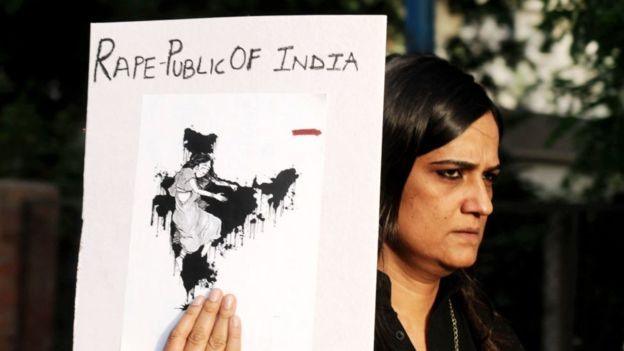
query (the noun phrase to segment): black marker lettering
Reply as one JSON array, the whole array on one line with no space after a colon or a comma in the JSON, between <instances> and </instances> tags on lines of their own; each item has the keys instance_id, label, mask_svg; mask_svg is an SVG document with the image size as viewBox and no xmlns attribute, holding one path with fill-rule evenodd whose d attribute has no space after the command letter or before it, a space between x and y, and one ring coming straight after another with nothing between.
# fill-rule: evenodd
<instances>
[{"instance_id":1,"label":"black marker lettering","mask_svg":"<svg viewBox=\"0 0 624 351\"><path fill-rule=\"evenodd\" d=\"M221 74L225 73L224 71L220 70L219 69L219 65L223 63L224 59L222 59L218 61L217 62L215 65L214 70L217 74Z\"/></svg>"},{"instance_id":2,"label":"black marker lettering","mask_svg":"<svg viewBox=\"0 0 624 351\"><path fill-rule=\"evenodd\" d=\"M201 71L202 60L202 56L199 56L197 68L196 73L202 75L200 74L205 74L208 72L204 71Z\"/></svg>"},{"instance_id":3,"label":"black marker lettering","mask_svg":"<svg viewBox=\"0 0 624 351\"><path fill-rule=\"evenodd\" d=\"M152 79L156 77L152 75L148 75L148 71L149 69L153 69L156 67L152 65L150 65L150 61L154 61L155 59L156 58L152 56L145 59L145 62L143 75L144 79Z\"/></svg>"},{"instance_id":4,"label":"black marker lettering","mask_svg":"<svg viewBox=\"0 0 624 351\"><path fill-rule=\"evenodd\" d=\"M109 58L114 50L115 46L114 40L110 38L101 38L98 44L98 50L97 50L95 66L94 71L94 82L96 82L97 78L98 67L101 66L105 76L110 80L112 80L106 68L103 63L103 61ZM104 42L108 42L111 46L109 51L106 54L102 55L102 48Z\"/></svg>"},{"instance_id":5,"label":"black marker lettering","mask_svg":"<svg viewBox=\"0 0 624 351\"><path fill-rule=\"evenodd\" d=\"M172 56L181 52L183 48L183 46L182 42L178 39L171 39L173 40L169 40L170 46L170 48L168 54L167 63L166 74L168 77L169 73L171 60ZM174 50L174 43L177 43L177 49Z\"/></svg>"},{"instance_id":6,"label":"black marker lettering","mask_svg":"<svg viewBox=\"0 0 624 351\"><path fill-rule=\"evenodd\" d=\"M172 72L175 77L179 77L183 72L184 64L182 61L178 61L174 60L173 63L172 68ZM176 64L179 63L179 69L176 73Z\"/></svg>"},{"instance_id":7,"label":"black marker lettering","mask_svg":"<svg viewBox=\"0 0 624 351\"><path fill-rule=\"evenodd\" d=\"M345 70L348 65L352 63L355 67L355 70L358 71L358 67L357 62L352 52L350 52L349 56L346 61L344 67L343 65L343 70Z\"/></svg>"},{"instance_id":8,"label":"black marker lettering","mask_svg":"<svg viewBox=\"0 0 624 351\"><path fill-rule=\"evenodd\" d=\"M127 60L123 57L118 57L113 75L113 79L117 77L118 72L122 71L126 71L127 76L130 77L129 67L128 64ZM123 62L123 68L121 65Z\"/></svg>"},{"instance_id":9,"label":"black marker lettering","mask_svg":"<svg viewBox=\"0 0 624 351\"><path fill-rule=\"evenodd\" d=\"M193 63L194 62L190 59L186 59L184 62L183 77L183 79L188 79L195 75L195 69Z\"/></svg>"},{"instance_id":10,"label":"black marker lettering","mask_svg":"<svg viewBox=\"0 0 624 351\"><path fill-rule=\"evenodd\" d=\"M252 62L255 58L256 59L260 57L259 53L258 55L253 55L261 51L261 49L259 48L253 48L251 49L250 50L250 54L246 69L249 70L252 68Z\"/></svg>"},{"instance_id":11,"label":"black marker lettering","mask_svg":"<svg viewBox=\"0 0 624 351\"><path fill-rule=\"evenodd\" d=\"M331 71L336 70L341 70L337 68L336 67L339 58L343 56L345 56L341 53L331 53L333 54L329 54L328 57L334 57L334 59L333 64L331 68L328 67L327 70Z\"/></svg>"},{"instance_id":12,"label":"black marker lettering","mask_svg":"<svg viewBox=\"0 0 624 351\"><path fill-rule=\"evenodd\" d=\"M303 70L306 70L307 68L308 61L308 57L306 54L304 62L301 62L297 56L293 56L293 59L292 70L294 70L297 63Z\"/></svg>"},{"instance_id":13,"label":"black marker lettering","mask_svg":"<svg viewBox=\"0 0 624 351\"><path fill-rule=\"evenodd\" d=\"M136 77L137 69L140 65L144 64L145 60L142 56L138 56L138 55L134 57L134 64L132 78L135 79Z\"/></svg>"},{"instance_id":14,"label":"black marker lettering","mask_svg":"<svg viewBox=\"0 0 624 351\"><path fill-rule=\"evenodd\" d=\"M280 68L274 69L272 70L275 71L290 71L290 69L286 68L285 67L285 62L288 49L289 50L294 48L295 47L291 45L291 46L282 47L278 48L278 51L283 51L283 55Z\"/></svg>"},{"instance_id":15,"label":"black marker lettering","mask_svg":"<svg viewBox=\"0 0 624 351\"><path fill-rule=\"evenodd\" d=\"M237 70L242 69L240 68L244 67L246 60L246 52L242 47L238 46L233 50L233 51L230 57L230 65L232 69ZM240 65L241 66L236 67L234 64L234 57L238 51L241 51L243 56L242 57L242 61Z\"/></svg>"},{"instance_id":16,"label":"black marker lettering","mask_svg":"<svg viewBox=\"0 0 624 351\"><path fill-rule=\"evenodd\" d=\"M315 55L312 55L312 59L310 67L311 70L319 70L324 68L324 61Z\"/></svg>"}]
</instances>

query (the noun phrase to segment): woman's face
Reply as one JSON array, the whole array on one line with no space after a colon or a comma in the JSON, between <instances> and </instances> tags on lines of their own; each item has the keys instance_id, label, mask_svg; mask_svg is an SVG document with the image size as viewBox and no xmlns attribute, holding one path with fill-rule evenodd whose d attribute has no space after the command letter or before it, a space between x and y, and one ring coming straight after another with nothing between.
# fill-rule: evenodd
<instances>
[{"instance_id":1,"label":"woman's face","mask_svg":"<svg viewBox=\"0 0 624 351\"><path fill-rule=\"evenodd\" d=\"M455 269L473 265L476 260L478 248L482 239L487 218L493 212L492 199L492 183L499 171L498 149L499 145L499 132L493 114L487 113L471 124L465 132L449 143L417 158L414 163L403 190L398 217L398 227L401 252L399 254L415 266L436 274L445 274Z\"/></svg>"},{"instance_id":2,"label":"woman's face","mask_svg":"<svg viewBox=\"0 0 624 351\"><path fill-rule=\"evenodd\" d=\"M210 162L206 162L199 164L194 168L195 174L198 177L202 177L206 175L209 172L210 168Z\"/></svg>"}]
</instances>

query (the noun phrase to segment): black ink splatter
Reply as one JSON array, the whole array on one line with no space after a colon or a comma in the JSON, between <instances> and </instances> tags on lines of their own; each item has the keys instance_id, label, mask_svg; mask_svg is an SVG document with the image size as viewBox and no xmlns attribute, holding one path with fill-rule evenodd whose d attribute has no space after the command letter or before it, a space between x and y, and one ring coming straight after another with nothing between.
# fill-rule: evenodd
<instances>
[{"instance_id":1,"label":"black ink splatter","mask_svg":"<svg viewBox=\"0 0 624 351\"><path fill-rule=\"evenodd\" d=\"M290 187L296 180L299 177L294 168L290 168L282 171L268 183L257 184L256 179L254 179L254 187L261 189L264 194L271 195L268 202L274 210L283 204L284 199L288 193Z\"/></svg>"},{"instance_id":2,"label":"black ink splatter","mask_svg":"<svg viewBox=\"0 0 624 351\"><path fill-rule=\"evenodd\" d=\"M193 253L186 255L183 260L183 265L184 269L180 272L184 287L187 293L193 295L189 298L194 298L194 290L196 286L208 287L215 283L217 275L213 262L207 262L206 256L201 255L203 247L200 247L200 249Z\"/></svg>"},{"instance_id":3,"label":"black ink splatter","mask_svg":"<svg viewBox=\"0 0 624 351\"><path fill-rule=\"evenodd\" d=\"M183 144L185 149L189 151L191 154L200 153L205 153L209 154L213 153L214 149L214 145L217 139L217 134L211 134L205 135L197 132L187 127L184 132Z\"/></svg>"},{"instance_id":4,"label":"black ink splatter","mask_svg":"<svg viewBox=\"0 0 624 351\"><path fill-rule=\"evenodd\" d=\"M167 195L156 195L152 201L152 214L150 222L150 225L153 225L154 219L154 214L158 214L158 217L162 219L162 226L164 230L166 227L166 219L169 214L172 214L175 209L175 200L173 196Z\"/></svg>"},{"instance_id":5,"label":"black ink splatter","mask_svg":"<svg viewBox=\"0 0 624 351\"><path fill-rule=\"evenodd\" d=\"M162 178L160 185L161 188L164 192L164 194L157 195L153 198L152 203L152 213L150 222L150 226L154 224L154 215L157 214L160 220L162 218L162 226L164 230L166 227L166 219L169 214L172 214L175 209L175 200L173 196L171 196L168 189L172 185L174 181L174 177L170 177L165 173L161 173L156 176Z\"/></svg>"},{"instance_id":6,"label":"black ink splatter","mask_svg":"<svg viewBox=\"0 0 624 351\"><path fill-rule=\"evenodd\" d=\"M158 216L158 223L165 229L169 224L171 249L176 265L181 264L178 268L183 285L187 294L186 301L181 307L185 309L194 296L195 287L210 288L217 282L218 273L213 256L217 254L224 256L225 252L242 247L246 237L255 238L256 232L262 232L267 215L275 218L285 210L292 210L295 193L293 187L299 175L294 168L284 169L268 182L258 183L257 177L253 177L252 186L244 186L232 181L220 178L215 174L211 163L211 169L204 177L196 178L197 187L213 194L220 194L227 199L222 202L210 196L201 196L195 201L198 208L220 219L221 223L220 236L193 252L185 253L177 233L176 223L172 219L176 206L176 198L168 191L175 184L175 178L163 173L155 175L162 178L160 185L160 194L155 195L152 201L152 216L149 224L154 225L154 216ZM202 134L187 127L183 135L184 164L195 155L212 155L217 138L217 134ZM265 200L269 208L262 208Z\"/></svg>"},{"instance_id":7,"label":"black ink splatter","mask_svg":"<svg viewBox=\"0 0 624 351\"><path fill-rule=\"evenodd\" d=\"M254 195L256 191L254 188L241 186L235 191L228 187L219 186L211 183L204 189L214 193L222 193L228 200L224 202L220 202L212 198L206 197L201 197L209 206L205 209L222 220L222 233L221 238L213 242L213 246L220 244L227 235L233 232L237 228L242 228L248 216L252 215L258 208L258 205Z\"/></svg>"}]
</instances>

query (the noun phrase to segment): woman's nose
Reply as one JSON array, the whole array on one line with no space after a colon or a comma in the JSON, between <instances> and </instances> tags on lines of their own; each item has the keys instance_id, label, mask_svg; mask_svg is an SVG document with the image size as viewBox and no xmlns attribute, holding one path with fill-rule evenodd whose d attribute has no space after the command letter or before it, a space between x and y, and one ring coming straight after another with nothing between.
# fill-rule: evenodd
<instances>
[{"instance_id":1,"label":"woman's nose","mask_svg":"<svg viewBox=\"0 0 624 351\"><path fill-rule=\"evenodd\" d=\"M462 205L462 213L472 214L476 216L488 216L493 212L492 193L490 186L482 180L471 182L469 189L467 189L466 196Z\"/></svg>"}]
</instances>

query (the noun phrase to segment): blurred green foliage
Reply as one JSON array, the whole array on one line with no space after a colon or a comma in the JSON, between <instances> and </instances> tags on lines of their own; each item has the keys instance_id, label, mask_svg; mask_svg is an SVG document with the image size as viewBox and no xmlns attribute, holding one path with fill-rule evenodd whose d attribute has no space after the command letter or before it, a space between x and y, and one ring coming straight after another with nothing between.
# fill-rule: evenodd
<instances>
[{"instance_id":1,"label":"blurred green foliage","mask_svg":"<svg viewBox=\"0 0 624 351\"><path fill-rule=\"evenodd\" d=\"M568 52L576 64L588 72L591 77L579 83L578 78L555 72L553 89L556 97L570 96L580 101L580 108L573 113L561 115L561 124L553 133L550 143L568 133L572 135L576 148L576 158L564 186L569 186L581 176L589 177L591 184L585 191L585 200L594 201L607 200L621 197L624 192L624 67L621 63L624 46L624 2L603 0L540 0L542 19L538 28L545 37L541 50L547 52L555 45L571 35L572 43ZM494 93L501 89L490 75L481 69L494 60L502 58L508 67L515 69L523 62L533 68L539 63L529 61L524 54L525 41L517 40L511 34L504 38L499 45L493 45L477 37L468 41L457 35L448 42L445 49L451 61L468 69L482 74L481 82ZM501 29L513 34L516 30L515 12L528 3L536 4L535 0L460 0L448 2L452 12L464 15L464 25L478 27L488 18L493 18ZM602 109L603 118L591 118L598 108Z\"/></svg>"},{"instance_id":2,"label":"blurred green foliage","mask_svg":"<svg viewBox=\"0 0 624 351\"><path fill-rule=\"evenodd\" d=\"M606 118L587 121L579 128L574 128L580 120L572 116L567 116L567 121L562 123L561 132L571 131L575 134L578 150L578 154L571 179L579 174L592 176L593 182L586 195L591 199L598 199L607 196L624 194L624 66L622 62L624 46L624 2L603 0L582 0L565 1L556 1L545 1L544 20L541 27L549 39L544 44L544 49L548 50L553 44L567 35L573 36L570 53L576 64L591 68L592 72L591 78L580 84L568 78L558 78L556 86L557 94L570 94L582 100L580 115L588 114L598 106L605 106L609 114Z\"/></svg>"},{"instance_id":3,"label":"blurred green foliage","mask_svg":"<svg viewBox=\"0 0 624 351\"><path fill-rule=\"evenodd\" d=\"M496 91L500 88L494 83L494 79L486 72L480 71L484 66L497 58L502 58L507 66L514 68L523 60L523 55L525 42L517 40L510 36L501 40L500 44L492 46L485 40L476 37L469 40L463 39L458 33L447 42L444 49L451 62L470 71L483 73L478 81L491 91ZM492 18L501 29L511 33L515 32L514 12L520 5L521 1L501 0L480 1L476 0L458 0L448 2L450 12L463 16L463 26L473 26L478 27L487 18Z\"/></svg>"},{"instance_id":4,"label":"blurred green foliage","mask_svg":"<svg viewBox=\"0 0 624 351\"><path fill-rule=\"evenodd\" d=\"M468 40L459 34L449 40L444 49L451 61L481 75L479 79L493 94L503 89L484 67L496 60L503 60L506 66L516 70L521 62L534 69L541 63L529 61L524 53L527 42L514 39L516 11L529 3L533 6L540 2L542 19L538 28L545 39L541 48L544 53L550 51L556 43L571 37L572 43L568 52L574 63L590 73L588 79L582 80L557 72L553 78L555 99L569 95L580 100L580 108L572 113L561 115L559 127L554 130L546 146L565 135L572 135L576 149L576 155L565 185L570 186L581 176L588 177L591 183L584 195L585 204L577 206L565 204L537 204L530 188L510 176L497 186L496 199L502 199L506 206L495 205L497 213L488 221L487 238L483 244L475 272L498 308L515 322L514 327L528 350L541 349L542 320L543 238L552 230L563 230L566 239L578 237L578 250L572 253L578 257L571 269L576 280L575 290L565 292L566 297L574 299L573 310L574 317L570 345L572 350L621 350L624 313L623 289L616 281L619 253L624 248L618 222L623 210L621 206L592 206L595 202L622 203L624 191L624 67L621 63L624 46L624 2L601 0L459 0L448 2L452 12L463 16L463 26L481 27L486 20L493 19L499 27L508 33L497 46L476 35ZM521 108L513 112L519 124L533 113ZM600 105L606 113L600 118L590 118ZM565 220L553 227L552 217L560 215ZM505 168L513 164L513 160L506 160ZM516 187L525 187L521 192L512 191Z\"/></svg>"}]
</instances>

